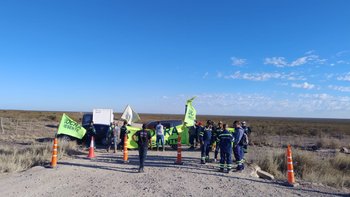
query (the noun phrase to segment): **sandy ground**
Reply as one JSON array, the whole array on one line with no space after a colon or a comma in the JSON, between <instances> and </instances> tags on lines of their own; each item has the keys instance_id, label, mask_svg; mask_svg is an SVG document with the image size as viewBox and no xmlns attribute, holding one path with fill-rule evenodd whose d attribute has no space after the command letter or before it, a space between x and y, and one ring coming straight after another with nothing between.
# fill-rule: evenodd
<instances>
[{"instance_id":1,"label":"sandy ground","mask_svg":"<svg viewBox=\"0 0 350 197\"><path fill-rule=\"evenodd\" d=\"M40 166L35 167L27 171L18 173L4 174L0 175L0 196L348 196L343 191L322 185L304 184L297 188L285 187L281 182L271 181L255 178L250 175L252 171L249 167L242 173L233 172L229 174L217 172L219 164L213 163L202 165L199 163L200 153L198 150L193 151L183 150L182 159L186 164L179 166L173 164L176 159L176 152L169 149L164 153L163 152L149 151L146 161L145 173L137 173L138 163L138 151L129 151L129 157L130 163L126 164L121 163L123 156L122 152L114 153L107 153L104 148L95 150L96 159L87 159L87 150L73 159L67 160L59 160L57 168L51 169Z\"/></svg>"}]
</instances>

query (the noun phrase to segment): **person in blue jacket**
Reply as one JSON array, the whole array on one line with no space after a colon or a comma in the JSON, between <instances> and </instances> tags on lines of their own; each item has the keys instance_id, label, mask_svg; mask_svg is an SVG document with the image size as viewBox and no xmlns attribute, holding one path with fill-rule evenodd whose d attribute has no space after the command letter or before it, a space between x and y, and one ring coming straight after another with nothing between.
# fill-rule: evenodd
<instances>
[{"instance_id":1,"label":"person in blue jacket","mask_svg":"<svg viewBox=\"0 0 350 197\"><path fill-rule=\"evenodd\" d=\"M206 161L209 162L209 153L211 148L211 144L212 128L211 123L212 123L209 119L207 122L207 126L202 128L199 134L200 138L201 148L201 164L205 164Z\"/></svg>"},{"instance_id":2,"label":"person in blue jacket","mask_svg":"<svg viewBox=\"0 0 350 197\"><path fill-rule=\"evenodd\" d=\"M225 161L226 159L227 167L227 172L228 174L231 170L231 166L232 162L231 157L232 147L233 137L232 133L227 130L229 125L225 124L223 126L223 131L221 132L220 133L217 138L217 146L221 147L220 148L220 167L219 171L222 172L224 171Z\"/></svg>"},{"instance_id":3,"label":"person in blue jacket","mask_svg":"<svg viewBox=\"0 0 350 197\"><path fill-rule=\"evenodd\" d=\"M242 151L242 145L240 145L240 142L242 138L244 132L239 121L234 121L234 122L233 126L235 127L234 140L233 149L234 155L236 159L237 168L237 171L242 171L244 168L243 158Z\"/></svg>"}]
</instances>

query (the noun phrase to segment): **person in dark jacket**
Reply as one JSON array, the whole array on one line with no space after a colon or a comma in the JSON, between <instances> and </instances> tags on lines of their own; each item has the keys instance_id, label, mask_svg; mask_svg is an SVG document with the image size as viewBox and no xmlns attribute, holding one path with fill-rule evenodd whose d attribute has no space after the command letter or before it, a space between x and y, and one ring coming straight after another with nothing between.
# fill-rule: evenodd
<instances>
[{"instance_id":1,"label":"person in dark jacket","mask_svg":"<svg viewBox=\"0 0 350 197\"><path fill-rule=\"evenodd\" d=\"M196 143L195 148L199 147L198 146L198 142L201 147L200 142L200 136L199 135L202 129L203 129L203 125L201 121L200 123L199 121L198 126L196 129Z\"/></svg>"},{"instance_id":2,"label":"person in dark jacket","mask_svg":"<svg viewBox=\"0 0 350 197\"><path fill-rule=\"evenodd\" d=\"M233 149L234 155L236 159L237 168L235 169L238 171L242 171L244 168L243 158L242 151L242 147L240 144L241 138L242 140L243 132L244 132L239 121L235 121L233 125L234 125L235 128L234 139Z\"/></svg>"},{"instance_id":3,"label":"person in dark jacket","mask_svg":"<svg viewBox=\"0 0 350 197\"><path fill-rule=\"evenodd\" d=\"M251 133L251 129L248 127L246 122L244 121L240 124L242 124L242 128L245 134L249 137ZM243 160L245 160L245 154L249 153L248 152L248 145L243 145L242 149L243 153Z\"/></svg>"},{"instance_id":4,"label":"person in dark jacket","mask_svg":"<svg viewBox=\"0 0 350 197\"><path fill-rule=\"evenodd\" d=\"M189 128L189 138L190 148L188 149L192 149L196 148L194 146L194 142L195 140L197 145L198 144L197 137L197 133L198 125L197 121L194 121L194 125Z\"/></svg>"},{"instance_id":5,"label":"person in dark jacket","mask_svg":"<svg viewBox=\"0 0 350 197\"><path fill-rule=\"evenodd\" d=\"M209 119L207 122L207 126L201 129L199 136L200 136L201 150L201 164L205 164L205 162L209 162L209 154L211 147L211 143L212 129L211 122Z\"/></svg>"},{"instance_id":6,"label":"person in dark jacket","mask_svg":"<svg viewBox=\"0 0 350 197\"><path fill-rule=\"evenodd\" d=\"M94 149L96 149L95 138L96 134L96 130L94 126L94 122L92 121L91 120L90 125L87 130L87 132L91 140L91 137L93 137L93 143Z\"/></svg>"},{"instance_id":7,"label":"person in dark jacket","mask_svg":"<svg viewBox=\"0 0 350 197\"><path fill-rule=\"evenodd\" d=\"M213 145L213 149L215 149L214 159L215 163L217 161L217 157L220 147L217 143L218 136L219 136L222 131L223 133L223 128L222 121L219 121L218 126L214 131L213 129L212 141L214 141Z\"/></svg>"},{"instance_id":8,"label":"person in dark jacket","mask_svg":"<svg viewBox=\"0 0 350 197\"><path fill-rule=\"evenodd\" d=\"M147 129L147 124L143 124L142 129L142 130L137 131L132 137L134 141L138 144L138 148L139 154L140 164L138 172L142 173L143 171L144 173L144 164L147 154L149 143L151 151L153 149L151 135L149 131ZM136 137L138 137L138 140L136 140Z\"/></svg>"},{"instance_id":9,"label":"person in dark jacket","mask_svg":"<svg viewBox=\"0 0 350 197\"><path fill-rule=\"evenodd\" d=\"M123 151L124 144L124 140L126 132L127 132L127 126L126 128L127 124L127 123L125 120L124 123L120 130L120 137L121 141L119 145L120 145L121 152L122 151Z\"/></svg>"},{"instance_id":10,"label":"person in dark jacket","mask_svg":"<svg viewBox=\"0 0 350 197\"><path fill-rule=\"evenodd\" d=\"M217 146L220 147L220 167L219 171L222 172L224 171L225 161L226 159L227 165L227 172L228 174L231 170L231 163L232 165L231 157L232 147L233 137L232 133L227 130L228 128L228 127L225 123L223 126L223 131L218 135L217 140Z\"/></svg>"}]
</instances>

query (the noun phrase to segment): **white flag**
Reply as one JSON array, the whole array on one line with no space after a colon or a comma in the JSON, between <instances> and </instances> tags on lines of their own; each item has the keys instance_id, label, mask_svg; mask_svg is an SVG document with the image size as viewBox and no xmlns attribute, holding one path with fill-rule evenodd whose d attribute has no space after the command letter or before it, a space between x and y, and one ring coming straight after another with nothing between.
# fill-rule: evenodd
<instances>
[{"instance_id":1,"label":"white flag","mask_svg":"<svg viewBox=\"0 0 350 197\"><path fill-rule=\"evenodd\" d=\"M140 120L140 118L138 114L128 105L127 106L121 118L122 119L126 120L128 124L130 124L139 120Z\"/></svg>"}]
</instances>

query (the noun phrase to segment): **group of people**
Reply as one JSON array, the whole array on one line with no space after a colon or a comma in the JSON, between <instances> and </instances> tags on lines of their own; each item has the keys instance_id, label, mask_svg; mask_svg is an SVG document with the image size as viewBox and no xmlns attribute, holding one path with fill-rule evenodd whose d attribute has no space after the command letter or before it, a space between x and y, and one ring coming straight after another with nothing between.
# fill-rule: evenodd
<instances>
[{"instance_id":1,"label":"group of people","mask_svg":"<svg viewBox=\"0 0 350 197\"><path fill-rule=\"evenodd\" d=\"M205 164L205 163L210 161L209 154L210 150L214 149L214 161L217 161L217 157L220 149L220 167L219 171L224 172L225 160L227 165L227 172L231 172L231 163L232 165L231 154L233 150L236 161L237 166L236 170L241 172L244 168L244 163L245 159L244 154L248 153L248 145L244 142L251 133L251 129L247 126L245 121L241 122L237 121L233 122L234 132L228 131L228 124L223 124L220 120L217 126L214 121L208 120L206 126L203 126L202 122L197 123L197 121L195 121L193 126L190 127L189 137L190 141L190 149L196 149L199 142L201 146L201 164Z\"/></svg>"},{"instance_id":2,"label":"group of people","mask_svg":"<svg viewBox=\"0 0 350 197\"><path fill-rule=\"evenodd\" d=\"M233 133L228 130L228 125L224 124L220 121L217 126L213 121L208 120L206 127L200 122L195 121L193 126L189 127L190 149L195 149L198 145L198 141L201 149L201 164L204 164L210 161L209 156L210 149L215 149L215 157L214 161L216 161L219 150L220 150L220 166L219 171L224 173L225 163L226 162L228 174L231 170L232 161L231 156L232 150L236 160L237 167L236 170L240 171L244 170L244 154L246 154L248 149L247 144L243 142L251 132L250 128L247 126L245 121L241 122L235 121L233 125L235 129ZM149 144L152 144L152 138L150 133L147 129L147 125L143 123L142 129L133 135L133 139L138 145L140 163L139 172L144 172L144 164ZM164 150L164 137L162 131L163 127L159 121L156 127L157 133L157 150L159 150L159 141L161 141ZM193 144L196 139L197 141L196 146ZM151 150L154 147L150 146Z\"/></svg>"},{"instance_id":3,"label":"group of people","mask_svg":"<svg viewBox=\"0 0 350 197\"><path fill-rule=\"evenodd\" d=\"M217 157L220 150L220 165L219 172L225 172L225 162L227 171L228 174L231 170L232 161L231 156L232 150L236 160L237 167L236 170L240 171L244 170L244 164L245 158L244 156L248 151L247 143L244 143L245 139L250 135L251 131L247 126L245 121L241 122L237 121L233 122L234 132L228 130L228 124L223 124L220 120L216 126L215 121L208 120L206 126L203 126L202 122L195 121L193 126L189 127L189 135L190 149L196 149L200 144L201 154L201 165L211 161L209 157L209 152L214 149L214 161L217 161ZM139 172L144 172L144 164L149 144L152 144L152 137L150 133L147 129L147 125L143 123L142 129L134 134L132 138L138 145L139 157L140 161ZM113 141L114 145L114 154L117 150L118 142L118 130L120 130L120 136L124 136L127 131L127 122L124 122L123 126L119 128L116 121L114 121L109 128L106 137L106 141L108 141L108 145L107 152L109 152ZM157 151L159 150L159 145L161 144L165 152L164 141L164 128L159 121L155 129L157 133L156 141ZM89 129L91 134L97 134L92 121L91 121ZM124 137L121 137L121 141L119 145L122 151L124 143ZM151 150L154 148L150 145ZM185 122L183 126L187 126Z\"/></svg>"}]
</instances>

